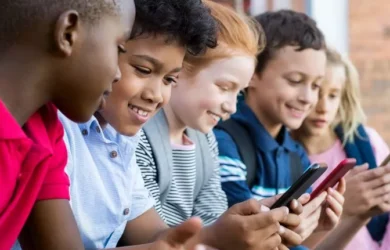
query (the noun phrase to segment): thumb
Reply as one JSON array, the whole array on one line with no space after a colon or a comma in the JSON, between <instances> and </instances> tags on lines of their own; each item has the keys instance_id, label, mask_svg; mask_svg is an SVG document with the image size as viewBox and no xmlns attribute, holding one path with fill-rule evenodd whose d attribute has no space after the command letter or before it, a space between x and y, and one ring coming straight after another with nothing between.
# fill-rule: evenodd
<instances>
[{"instance_id":1,"label":"thumb","mask_svg":"<svg viewBox=\"0 0 390 250\"><path fill-rule=\"evenodd\" d=\"M281 194L268 198L265 198L259 201L260 204L265 206L269 208L283 195Z\"/></svg>"},{"instance_id":2,"label":"thumb","mask_svg":"<svg viewBox=\"0 0 390 250\"><path fill-rule=\"evenodd\" d=\"M181 245L183 244L197 233L202 227L202 222L200 218L195 217L186 221L180 225L174 228L170 229L162 240L166 241L169 245L174 246Z\"/></svg>"},{"instance_id":3,"label":"thumb","mask_svg":"<svg viewBox=\"0 0 390 250\"><path fill-rule=\"evenodd\" d=\"M261 203L254 199L250 199L250 200L245 201L237 204L233 206L228 210L230 214L231 213L241 215L250 215L257 214L262 211L265 211L266 208L262 205L261 204Z\"/></svg>"}]
</instances>

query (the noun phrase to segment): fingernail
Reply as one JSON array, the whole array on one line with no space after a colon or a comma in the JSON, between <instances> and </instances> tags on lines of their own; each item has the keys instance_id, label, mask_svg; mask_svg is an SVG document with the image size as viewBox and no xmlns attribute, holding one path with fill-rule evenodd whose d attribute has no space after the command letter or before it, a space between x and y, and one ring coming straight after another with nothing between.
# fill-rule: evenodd
<instances>
[{"instance_id":1,"label":"fingernail","mask_svg":"<svg viewBox=\"0 0 390 250\"><path fill-rule=\"evenodd\" d=\"M285 208L286 214L289 214L289 209L287 207Z\"/></svg>"},{"instance_id":2,"label":"fingernail","mask_svg":"<svg viewBox=\"0 0 390 250\"><path fill-rule=\"evenodd\" d=\"M281 226L280 226L279 230L279 234L284 234L286 230L285 227Z\"/></svg>"},{"instance_id":3,"label":"fingernail","mask_svg":"<svg viewBox=\"0 0 390 250\"><path fill-rule=\"evenodd\" d=\"M335 190L333 188L329 188L329 193L334 193Z\"/></svg>"},{"instance_id":4,"label":"fingernail","mask_svg":"<svg viewBox=\"0 0 390 250\"><path fill-rule=\"evenodd\" d=\"M270 208L267 207L263 205L261 205L260 210L262 212L266 212L270 211Z\"/></svg>"},{"instance_id":5,"label":"fingernail","mask_svg":"<svg viewBox=\"0 0 390 250\"><path fill-rule=\"evenodd\" d=\"M206 250L206 247L203 245L197 245L195 249L196 250Z\"/></svg>"},{"instance_id":6,"label":"fingernail","mask_svg":"<svg viewBox=\"0 0 390 250\"><path fill-rule=\"evenodd\" d=\"M298 201L294 199L291 204L292 207L295 208L298 206Z\"/></svg>"}]
</instances>

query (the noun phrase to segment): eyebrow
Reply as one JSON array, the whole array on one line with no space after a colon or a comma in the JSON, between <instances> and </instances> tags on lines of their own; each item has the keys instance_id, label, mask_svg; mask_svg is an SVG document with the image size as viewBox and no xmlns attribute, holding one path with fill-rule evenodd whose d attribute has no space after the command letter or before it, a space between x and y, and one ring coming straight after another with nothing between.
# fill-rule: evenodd
<instances>
[{"instance_id":1,"label":"eyebrow","mask_svg":"<svg viewBox=\"0 0 390 250\"><path fill-rule=\"evenodd\" d=\"M155 67L158 69L164 68L163 67L163 63L162 63L158 60L152 57L145 55L133 55L133 57L134 57L145 60L151 63ZM175 73L177 73L181 71L182 69L182 67L177 67L170 72Z\"/></svg>"},{"instance_id":2,"label":"eyebrow","mask_svg":"<svg viewBox=\"0 0 390 250\"><path fill-rule=\"evenodd\" d=\"M306 77L308 75L303 72L299 71L289 71L291 72L288 72L287 71L286 76L292 74L300 74L298 75L302 76ZM319 76L315 79L318 80L322 79L324 78L323 74L322 76Z\"/></svg>"}]
</instances>

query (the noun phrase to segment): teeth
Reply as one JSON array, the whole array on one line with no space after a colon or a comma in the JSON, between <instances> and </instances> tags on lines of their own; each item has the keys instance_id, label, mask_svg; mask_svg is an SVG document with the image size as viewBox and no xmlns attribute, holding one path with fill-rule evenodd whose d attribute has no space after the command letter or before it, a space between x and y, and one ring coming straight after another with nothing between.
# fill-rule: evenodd
<instances>
[{"instance_id":1,"label":"teeth","mask_svg":"<svg viewBox=\"0 0 390 250\"><path fill-rule=\"evenodd\" d=\"M221 118L218 116L214 114L210 113L209 113L213 118L215 120L218 122L219 122Z\"/></svg>"},{"instance_id":2,"label":"teeth","mask_svg":"<svg viewBox=\"0 0 390 250\"><path fill-rule=\"evenodd\" d=\"M146 117L148 116L149 112L142 110L134 106L130 106L130 107L133 111L141 116Z\"/></svg>"}]
</instances>

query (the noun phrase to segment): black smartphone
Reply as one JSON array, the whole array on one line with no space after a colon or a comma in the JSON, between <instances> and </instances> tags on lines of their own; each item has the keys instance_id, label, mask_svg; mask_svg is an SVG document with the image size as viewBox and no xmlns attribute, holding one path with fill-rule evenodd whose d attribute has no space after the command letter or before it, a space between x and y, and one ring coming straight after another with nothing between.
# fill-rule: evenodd
<instances>
[{"instance_id":1,"label":"black smartphone","mask_svg":"<svg viewBox=\"0 0 390 250\"><path fill-rule=\"evenodd\" d=\"M312 164L301 176L272 206L271 209L273 209L284 206L288 207L290 203L293 199L297 199L307 191L310 187L327 169L327 165L325 164L319 164L315 163L317 164Z\"/></svg>"}]
</instances>

